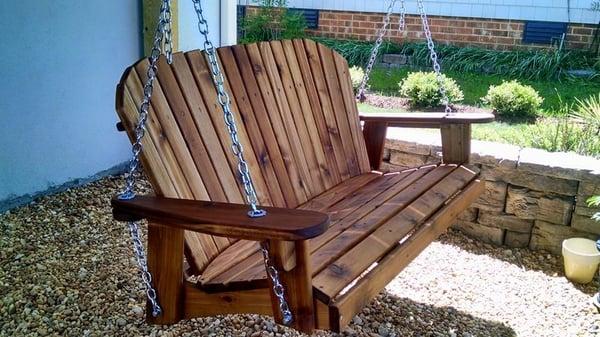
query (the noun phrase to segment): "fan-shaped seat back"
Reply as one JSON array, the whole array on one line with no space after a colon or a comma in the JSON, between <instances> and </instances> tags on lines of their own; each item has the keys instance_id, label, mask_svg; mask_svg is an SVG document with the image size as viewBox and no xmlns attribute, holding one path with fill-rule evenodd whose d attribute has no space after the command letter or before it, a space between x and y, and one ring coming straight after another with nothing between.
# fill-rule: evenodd
<instances>
[{"instance_id":1,"label":"fan-shaped seat back","mask_svg":"<svg viewBox=\"0 0 600 337\"><path fill-rule=\"evenodd\" d=\"M339 54L310 40L268 42L219 48L218 53L238 126L239 135L256 189L260 204L294 208L345 180L370 170L366 149L361 131L347 63ZM201 50L174 54L172 66L161 57L154 87L143 153L144 168L157 194L170 197L240 203L245 201L242 187L239 183L236 160L231 154L231 144L205 55ZM138 117L138 108L143 97L143 86L147 78L148 59L143 59L126 70L117 89L117 111L130 137ZM201 272L209 262L232 243L230 239L186 232L186 257L196 272Z\"/></svg>"}]
</instances>

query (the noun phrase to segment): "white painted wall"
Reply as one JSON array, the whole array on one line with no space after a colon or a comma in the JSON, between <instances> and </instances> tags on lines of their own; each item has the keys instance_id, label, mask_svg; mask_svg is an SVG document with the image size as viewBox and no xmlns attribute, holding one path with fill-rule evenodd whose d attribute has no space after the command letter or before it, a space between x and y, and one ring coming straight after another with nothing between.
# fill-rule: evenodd
<instances>
[{"instance_id":1,"label":"white painted wall","mask_svg":"<svg viewBox=\"0 0 600 337\"><path fill-rule=\"evenodd\" d=\"M427 13L433 15L489 18L523 20L552 21L597 24L600 19L600 13L589 10L592 0L440 0L436 1L424 1ZM323 9L349 11L376 12L385 12L389 0L289 0L289 7ZM407 13L417 13L416 1L406 1ZM253 3L253 0L238 0L239 4Z\"/></svg>"},{"instance_id":2,"label":"white painted wall","mask_svg":"<svg viewBox=\"0 0 600 337\"><path fill-rule=\"evenodd\" d=\"M203 0L203 4L204 14L208 22L209 28L209 35L212 41L215 46L232 45L236 43L237 35L236 4L236 0L224 0L220 1L208 0ZM203 44L202 37L198 30L197 24L198 20L191 0L180 0L178 3L179 25L179 49L185 51L197 49L202 49Z\"/></svg>"},{"instance_id":3,"label":"white painted wall","mask_svg":"<svg viewBox=\"0 0 600 337\"><path fill-rule=\"evenodd\" d=\"M94 0L84 1L62 0L30 0L0 1L0 22L4 23L0 46L2 57L0 64L0 201L44 190L74 179L86 177L126 161L129 155L128 142L125 136L114 129L117 118L114 108L115 87L124 69L141 56L140 8L138 0Z\"/></svg>"}]
</instances>

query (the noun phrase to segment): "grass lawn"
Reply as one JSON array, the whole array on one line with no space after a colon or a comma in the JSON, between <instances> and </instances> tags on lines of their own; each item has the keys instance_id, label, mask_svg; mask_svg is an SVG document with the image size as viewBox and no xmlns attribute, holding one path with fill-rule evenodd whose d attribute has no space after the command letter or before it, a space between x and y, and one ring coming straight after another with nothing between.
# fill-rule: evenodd
<instances>
[{"instance_id":1,"label":"grass lawn","mask_svg":"<svg viewBox=\"0 0 600 337\"><path fill-rule=\"evenodd\" d=\"M544 99L542 106L543 112L547 115L555 115L560 105L560 99L564 103L575 103L575 98L584 99L600 92L600 82L583 79L571 79L559 81L541 80L534 81L520 80L521 83L530 85L539 92ZM468 73L445 72L446 75L456 80L464 93L464 104L481 106L481 97L485 96L490 85L495 85L500 83L508 78L497 75L492 75ZM380 69L373 69L369 82L371 91L379 93L383 95L394 96L398 96L398 83L407 76L408 72L413 71L405 68L395 69Z\"/></svg>"}]
</instances>

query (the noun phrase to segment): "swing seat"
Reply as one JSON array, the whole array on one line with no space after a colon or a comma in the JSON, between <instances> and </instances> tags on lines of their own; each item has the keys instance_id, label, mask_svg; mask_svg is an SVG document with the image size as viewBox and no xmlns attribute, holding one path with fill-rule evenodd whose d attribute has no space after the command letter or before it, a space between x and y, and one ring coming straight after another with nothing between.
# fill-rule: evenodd
<instances>
[{"instance_id":1,"label":"swing seat","mask_svg":"<svg viewBox=\"0 0 600 337\"><path fill-rule=\"evenodd\" d=\"M175 54L171 66L163 58L159 62L147 129L149 136L144 138L143 164L157 196L145 196L127 200L112 199L116 220L148 220L148 264L164 313L157 318L147 317L153 323L174 323L184 318L235 313L255 313L275 316L277 322L282 322L279 303L271 290L273 285L266 273L259 241L269 241L269 256L279 272L296 328L309 333L315 328L339 331L407 265L483 192L484 184L478 179L479 169L468 164L470 148L470 124L493 121L492 114L371 114L359 116L353 93L347 62L335 52L310 40L268 42L219 48L218 54L238 125L238 132L259 200L269 214L261 218L249 218L237 176L237 163L229 154L231 146L205 55L199 51ZM444 163L384 174L378 171L382 156L386 130L388 126L441 128ZM117 89L117 111L121 120L120 127L133 140L138 107L141 102L149 62L144 59L127 69ZM184 268L184 255L189 268Z\"/></svg>"}]
</instances>

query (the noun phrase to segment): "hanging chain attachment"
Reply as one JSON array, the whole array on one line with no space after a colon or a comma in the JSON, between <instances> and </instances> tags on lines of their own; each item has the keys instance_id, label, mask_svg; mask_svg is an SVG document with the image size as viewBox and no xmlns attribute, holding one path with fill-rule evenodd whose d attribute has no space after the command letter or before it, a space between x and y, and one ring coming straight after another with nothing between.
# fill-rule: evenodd
<instances>
[{"instance_id":1,"label":"hanging chain attachment","mask_svg":"<svg viewBox=\"0 0 600 337\"><path fill-rule=\"evenodd\" d=\"M371 53L368 63L365 70L363 78L359 87L358 92L356 97L360 102L364 102L366 98L365 95L366 87L369 80L370 74L377 59L378 53L391 20L391 16L393 12L394 6L397 0L390 0L386 15L385 15L383 24L381 28L379 29L376 41Z\"/></svg>"},{"instance_id":2,"label":"hanging chain attachment","mask_svg":"<svg viewBox=\"0 0 600 337\"><path fill-rule=\"evenodd\" d=\"M204 43L204 49L207 55L213 80L217 91L219 104L221 105L226 126L232 142L231 148L238 161L238 169L246 197L246 200L250 207L248 216L254 218L265 216L268 213L263 209L259 209L257 196L255 190L249 171L249 167L244 158L243 152L243 148L239 140L238 132L234 116L231 110L231 101L229 95L226 91L224 84L224 77L219 65L215 48L209 37L208 24L204 16L202 5L200 0L192 0L197 15L199 32L203 35Z\"/></svg>"},{"instance_id":3,"label":"hanging chain attachment","mask_svg":"<svg viewBox=\"0 0 600 337\"><path fill-rule=\"evenodd\" d=\"M265 210L258 208L258 202L255 190L249 173L248 164L244 161L243 148L239 141L238 136L235 118L230 107L231 101L224 85L224 77L219 66L215 48L209 37L208 25L202 7L201 0L192 0L197 15L199 32L203 35L204 43L204 48L211 70L212 76L218 95L218 101L223 110L224 118L232 143L232 152L237 157L238 163L238 168L246 196L246 199L251 208L248 214L252 218L265 216L267 214ZM294 320L288 304L285 298L285 287L281 284L278 271L272 264L269 258L268 245L266 242L261 244L266 269L269 277L273 284L273 291L278 300L281 313L283 318L281 323L288 325Z\"/></svg>"},{"instance_id":4,"label":"hanging chain attachment","mask_svg":"<svg viewBox=\"0 0 600 337\"><path fill-rule=\"evenodd\" d=\"M143 92L144 96L139 108L139 115L135 130L134 129L135 140L132 146L132 157L129 162L129 167L127 176L125 189L118 195L118 199L123 200L131 200L136 196L135 189L136 181L140 172L140 156L143 149L142 140L146 132L146 125L148 117L148 112L153 91L153 87L157 72L157 62L163 50L169 64L172 62L172 50L173 52L171 33L171 7L170 0L162 0L158 24L155 33L147 71L147 80L143 88ZM133 243L133 248L141 275L146 291L147 298L152 308L151 313L153 317L157 317L163 313L157 298L157 293L152 283L152 276L147 267L147 259L140 236L138 222L131 221L127 223Z\"/></svg>"},{"instance_id":5,"label":"hanging chain attachment","mask_svg":"<svg viewBox=\"0 0 600 337\"><path fill-rule=\"evenodd\" d=\"M425 10L423 0L417 0L418 9L422 23L423 28L427 42L427 46L430 54L430 58L439 88L439 92L442 97L442 102L445 107L445 114L451 114L452 110L450 106L449 99L442 74L441 73L441 68L438 59L438 57L432 37L427 16Z\"/></svg>"},{"instance_id":6,"label":"hanging chain attachment","mask_svg":"<svg viewBox=\"0 0 600 337\"><path fill-rule=\"evenodd\" d=\"M400 8L399 25L398 30L399 28L399 32L403 32L405 30L406 26L406 18L405 20L406 15L405 0L400 0Z\"/></svg>"},{"instance_id":7,"label":"hanging chain attachment","mask_svg":"<svg viewBox=\"0 0 600 337\"><path fill-rule=\"evenodd\" d=\"M267 241L263 241L261 244L261 250L263 255L264 263L267 273L273 285L273 291L279 302L279 308L282 315L282 321L285 326L289 325L293 322L293 317L289 307L285 299L285 292L284 288L280 282L279 274L277 270L272 263L269 256L269 247Z\"/></svg>"}]
</instances>

